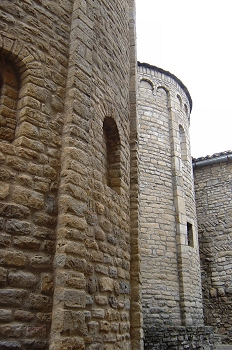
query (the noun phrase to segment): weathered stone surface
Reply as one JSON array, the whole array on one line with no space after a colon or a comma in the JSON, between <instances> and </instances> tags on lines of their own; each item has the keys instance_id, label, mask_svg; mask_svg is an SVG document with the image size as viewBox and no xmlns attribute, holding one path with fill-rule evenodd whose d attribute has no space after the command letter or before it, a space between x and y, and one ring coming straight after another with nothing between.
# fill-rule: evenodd
<instances>
[{"instance_id":1,"label":"weathered stone surface","mask_svg":"<svg viewBox=\"0 0 232 350\"><path fill-rule=\"evenodd\" d=\"M19 321L26 322L33 320L34 316L35 315L31 312L20 310L15 310L14 317L14 319Z\"/></svg>"},{"instance_id":2,"label":"weathered stone surface","mask_svg":"<svg viewBox=\"0 0 232 350\"><path fill-rule=\"evenodd\" d=\"M10 204L6 203L1 203L0 208L0 215L3 216L15 218L27 218L30 212L29 213L29 209L21 205Z\"/></svg>"},{"instance_id":3,"label":"weathered stone surface","mask_svg":"<svg viewBox=\"0 0 232 350\"><path fill-rule=\"evenodd\" d=\"M19 342L15 341L0 341L0 347L2 350L17 349L21 349L21 344Z\"/></svg>"},{"instance_id":4,"label":"weathered stone surface","mask_svg":"<svg viewBox=\"0 0 232 350\"><path fill-rule=\"evenodd\" d=\"M86 293L83 291L70 290L66 289L64 292L64 294L62 296L62 300L64 300L65 307L68 308L76 309L77 308L81 308L81 309L85 308L86 304Z\"/></svg>"},{"instance_id":5,"label":"weathered stone surface","mask_svg":"<svg viewBox=\"0 0 232 350\"><path fill-rule=\"evenodd\" d=\"M118 278L118 267L115 259L130 261L130 187L135 180L130 181L130 148L136 141L133 121L137 117L129 97L135 93L134 4L126 0L111 2L62 1L24 1L2 2L0 49L0 165L0 249L0 304L3 299L0 314L1 349L64 350L114 348L129 350L130 342L127 328L123 334L119 326L120 321L113 321L106 319L105 307L114 308L116 291L113 284ZM125 300L118 313L125 312L129 315ZM120 264L121 270L129 271L129 266ZM129 280L129 274L124 273L122 278ZM131 299L129 293L122 298Z\"/></svg>"},{"instance_id":6,"label":"weathered stone surface","mask_svg":"<svg viewBox=\"0 0 232 350\"><path fill-rule=\"evenodd\" d=\"M9 194L10 187L9 184L5 183L1 181L0 182L0 199L5 199Z\"/></svg>"},{"instance_id":7,"label":"weathered stone surface","mask_svg":"<svg viewBox=\"0 0 232 350\"><path fill-rule=\"evenodd\" d=\"M112 279L110 278L104 277L99 280L99 288L101 292L109 291L113 291L114 287L114 284Z\"/></svg>"},{"instance_id":8,"label":"weathered stone surface","mask_svg":"<svg viewBox=\"0 0 232 350\"><path fill-rule=\"evenodd\" d=\"M41 276L41 292L44 294L51 294L53 290L53 278L52 274L48 273L42 273Z\"/></svg>"},{"instance_id":9,"label":"weathered stone surface","mask_svg":"<svg viewBox=\"0 0 232 350\"><path fill-rule=\"evenodd\" d=\"M31 293L29 297L29 305L31 309L42 310L46 312L47 310L48 312L51 306L51 299L47 296L44 295Z\"/></svg>"},{"instance_id":10,"label":"weathered stone surface","mask_svg":"<svg viewBox=\"0 0 232 350\"><path fill-rule=\"evenodd\" d=\"M24 288L30 288L34 286L35 286L38 281L38 280L37 276L31 273L22 271L18 271L14 272L9 272L8 278L9 286L13 287Z\"/></svg>"},{"instance_id":11,"label":"weathered stone surface","mask_svg":"<svg viewBox=\"0 0 232 350\"><path fill-rule=\"evenodd\" d=\"M79 311L73 312L75 311L64 311L64 316L62 320L63 324L62 325L63 331L61 331L65 334L74 335L81 335L79 336L87 335L87 327L85 324L85 320L84 313Z\"/></svg>"},{"instance_id":12,"label":"weathered stone surface","mask_svg":"<svg viewBox=\"0 0 232 350\"><path fill-rule=\"evenodd\" d=\"M13 245L19 248L24 249L35 250L39 250L40 246L41 246L41 242L35 239L36 238L22 236L18 236L13 238Z\"/></svg>"},{"instance_id":13,"label":"weathered stone surface","mask_svg":"<svg viewBox=\"0 0 232 350\"><path fill-rule=\"evenodd\" d=\"M7 276L7 269L6 269L2 267L0 267L0 284L4 284L6 282Z\"/></svg>"},{"instance_id":14,"label":"weathered stone surface","mask_svg":"<svg viewBox=\"0 0 232 350\"><path fill-rule=\"evenodd\" d=\"M13 194L12 199L17 203L37 209L39 209L43 208L44 204L44 196L38 192L26 189L22 187L16 186Z\"/></svg>"},{"instance_id":15,"label":"weathered stone surface","mask_svg":"<svg viewBox=\"0 0 232 350\"><path fill-rule=\"evenodd\" d=\"M0 290L0 305L3 305L13 307L18 307L22 306L23 301L26 295L26 291L25 290L15 289L4 289Z\"/></svg>"},{"instance_id":16,"label":"weathered stone surface","mask_svg":"<svg viewBox=\"0 0 232 350\"><path fill-rule=\"evenodd\" d=\"M84 350L85 348L84 340L80 338L74 337L72 338L66 338L62 339L60 350L72 349L73 350L77 349L80 350Z\"/></svg>"},{"instance_id":17,"label":"weathered stone surface","mask_svg":"<svg viewBox=\"0 0 232 350\"><path fill-rule=\"evenodd\" d=\"M11 322L13 318L13 315L11 310L1 309L0 310L0 322Z\"/></svg>"},{"instance_id":18,"label":"weathered stone surface","mask_svg":"<svg viewBox=\"0 0 232 350\"><path fill-rule=\"evenodd\" d=\"M1 250L0 253L0 264L8 266L22 267L26 265L27 261L27 255L21 252L6 250Z\"/></svg>"},{"instance_id":19,"label":"weathered stone surface","mask_svg":"<svg viewBox=\"0 0 232 350\"><path fill-rule=\"evenodd\" d=\"M29 222L16 220L14 219L10 219L12 220L7 220L6 225L6 231L7 233L20 234L29 234L31 231L31 226Z\"/></svg>"},{"instance_id":20,"label":"weathered stone surface","mask_svg":"<svg viewBox=\"0 0 232 350\"><path fill-rule=\"evenodd\" d=\"M232 258L231 229L232 225L231 212L231 206L228 200L231 196L231 173L232 167L231 163L226 158L224 162L217 162L203 166L194 166L195 191L199 231L199 243L200 255L202 258L202 273L203 295L203 301L205 321L206 325L214 327L214 331L219 334L222 338L223 343L231 343L230 338L232 324L231 313L232 302L231 293L231 278ZM219 155L215 154L208 161L217 161ZM193 160L198 164L198 160Z\"/></svg>"},{"instance_id":21,"label":"weathered stone surface","mask_svg":"<svg viewBox=\"0 0 232 350\"><path fill-rule=\"evenodd\" d=\"M95 293L98 289L98 281L96 277L94 276L93 276L89 278L88 282L87 286L88 284L88 292L91 294Z\"/></svg>"},{"instance_id":22,"label":"weathered stone surface","mask_svg":"<svg viewBox=\"0 0 232 350\"><path fill-rule=\"evenodd\" d=\"M51 266L51 256L47 255L35 255L31 257L30 262L30 263L33 268L39 269L48 268L46 267Z\"/></svg>"},{"instance_id":23,"label":"weathered stone surface","mask_svg":"<svg viewBox=\"0 0 232 350\"><path fill-rule=\"evenodd\" d=\"M11 237L10 235L2 234L0 236L0 247L9 247L11 244Z\"/></svg>"},{"instance_id":24,"label":"weathered stone surface","mask_svg":"<svg viewBox=\"0 0 232 350\"><path fill-rule=\"evenodd\" d=\"M45 213L39 212L37 212L34 216L34 220L35 224L47 227L53 227L55 226L57 221L56 217L51 216Z\"/></svg>"}]
</instances>

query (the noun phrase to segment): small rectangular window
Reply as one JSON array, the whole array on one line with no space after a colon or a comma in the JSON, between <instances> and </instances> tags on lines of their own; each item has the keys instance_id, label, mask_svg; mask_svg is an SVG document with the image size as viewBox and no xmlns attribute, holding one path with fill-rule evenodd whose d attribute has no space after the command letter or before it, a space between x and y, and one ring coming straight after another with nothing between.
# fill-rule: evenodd
<instances>
[{"instance_id":1,"label":"small rectangular window","mask_svg":"<svg viewBox=\"0 0 232 350\"><path fill-rule=\"evenodd\" d=\"M187 222L187 240L188 246L194 247L193 234L193 228L191 223Z\"/></svg>"}]
</instances>

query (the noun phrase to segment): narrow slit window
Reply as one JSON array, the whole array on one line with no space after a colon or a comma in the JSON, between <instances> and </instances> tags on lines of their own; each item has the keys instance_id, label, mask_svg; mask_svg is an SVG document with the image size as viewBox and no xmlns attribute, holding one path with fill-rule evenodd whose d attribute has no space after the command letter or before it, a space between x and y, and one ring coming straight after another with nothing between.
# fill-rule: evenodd
<instances>
[{"instance_id":1,"label":"narrow slit window","mask_svg":"<svg viewBox=\"0 0 232 350\"><path fill-rule=\"evenodd\" d=\"M193 234L193 228L191 223L187 222L187 242L188 246L194 247Z\"/></svg>"},{"instance_id":2,"label":"narrow slit window","mask_svg":"<svg viewBox=\"0 0 232 350\"><path fill-rule=\"evenodd\" d=\"M105 165L106 179L107 185L111 188L116 192L120 194L121 188L121 181L120 160L120 156L121 146L119 134L117 126L113 118L111 117L106 117L103 124L103 130L106 147L106 160Z\"/></svg>"}]
</instances>

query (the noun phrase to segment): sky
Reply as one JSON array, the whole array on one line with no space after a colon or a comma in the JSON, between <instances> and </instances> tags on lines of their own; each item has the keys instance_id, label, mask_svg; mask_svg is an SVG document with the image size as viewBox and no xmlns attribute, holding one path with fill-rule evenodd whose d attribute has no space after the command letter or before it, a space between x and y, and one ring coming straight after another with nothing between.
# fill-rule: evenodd
<instances>
[{"instance_id":1,"label":"sky","mask_svg":"<svg viewBox=\"0 0 232 350\"><path fill-rule=\"evenodd\" d=\"M231 134L232 128L232 25L231 0L136 0L137 52L137 57L140 62L145 62L159 67L170 72L180 79L189 90L193 103L193 107L190 119L191 154L195 158L225 151L232 150Z\"/></svg>"}]
</instances>

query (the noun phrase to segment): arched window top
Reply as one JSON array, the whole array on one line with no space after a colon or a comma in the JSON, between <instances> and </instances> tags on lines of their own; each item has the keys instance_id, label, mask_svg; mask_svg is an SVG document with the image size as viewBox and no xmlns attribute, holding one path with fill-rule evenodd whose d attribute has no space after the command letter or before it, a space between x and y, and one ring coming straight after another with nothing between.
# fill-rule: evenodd
<instances>
[{"instance_id":1,"label":"arched window top","mask_svg":"<svg viewBox=\"0 0 232 350\"><path fill-rule=\"evenodd\" d=\"M17 71L13 63L1 56L0 61L0 140L9 141L13 141L15 137L16 119L16 113L19 91L19 78L17 74Z\"/></svg>"},{"instance_id":2,"label":"arched window top","mask_svg":"<svg viewBox=\"0 0 232 350\"><path fill-rule=\"evenodd\" d=\"M169 93L169 92L166 87L161 85L162 86L158 86L157 89L157 95L163 98L167 98Z\"/></svg>"},{"instance_id":3,"label":"arched window top","mask_svg":"<svg viewBox=\"0 0 232 350\"><path fill-rule=\"evenodd\" d=\"M116 192L120 194L121 188L121 181L120 160L121 144L118 129L115 120L111 117L105 117L103 124L104 143L106 147L105 162L105 174L107 185L113 189Z\"/></svg>"},{"instance_id":4,"label":"arched window top","mask_svg":"<svg viewBox=\"0 0 232 350\"><path fill-rule=\"evenodd\" d=\"M153 83L149 80L144 78L140 80L139 91L143 96L143 98L149 99L153 99L154 98L153 91L154 93L154 88Z\"/></svg>"},{"instance_id":5,"label":"arched window top","mask_svg":"<svg viewBox=\"0 0 232 350\"><path fill-rule=\"evenodd\" d=\"M141 79L140 83L140 87L146 89L153 91L154 87L153 83L149 80L147 79L143 79L145 78Z\"/></svg>"}]
</instances>

